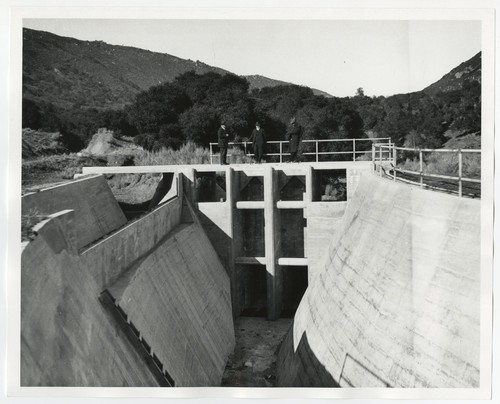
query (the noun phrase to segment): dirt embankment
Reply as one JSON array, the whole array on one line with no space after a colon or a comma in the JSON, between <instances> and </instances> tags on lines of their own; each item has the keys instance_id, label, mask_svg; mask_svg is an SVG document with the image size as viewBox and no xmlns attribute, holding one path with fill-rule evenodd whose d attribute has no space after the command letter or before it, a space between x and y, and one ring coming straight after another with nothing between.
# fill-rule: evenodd
<instances>
[{"instance_id":1,"label":"dirt embankment","mask_svg":"<svg viewBox=\"0 0 500 404\"><path fill-rule=\"evenodd\" d=\"M30 192L73 179L75 174L80 173L83 166L113 166L134 165L134 160L138 153L143 153L143 149L133 143L131 139L116 139L112 131L104 129L99 129L90 142L87 148L78 153L71 153L64 143L64 136L57 132L52 133L33 130L25 128L22 134L22 185L23 193Z\"/></svg>"}]
</instances>

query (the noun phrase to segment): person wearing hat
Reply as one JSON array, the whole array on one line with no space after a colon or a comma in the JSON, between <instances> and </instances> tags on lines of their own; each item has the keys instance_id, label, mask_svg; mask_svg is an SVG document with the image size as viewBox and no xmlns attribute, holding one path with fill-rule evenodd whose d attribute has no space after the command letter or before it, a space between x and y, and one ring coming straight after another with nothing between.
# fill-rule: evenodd
<instances>
[{"instance_id":1,"label":"person wearing hat","mask_svg":"<svg viewBox=\"0 0 500 404\"><path fill-rule=\"evenodd\" d=\"M259 122L256 122L254 131L253 130L249 139L252 143L254 153L255 157L257 163L261 163L266 143L266 135L264 129L261 127Z\"/></svg>"},{"instance_id":2,"label":"person wearing hat","mask_svg":"<svg viewBox=\"0 0 500 404\"><path fill-rule=\"evenodd\" d=\"M294 162L297 161L297 155L302 135L302 127L296 122L296 118L294 117L290 120L290 124L287 130L286 135L289 141L290 162Z\"/></svg>"},{"instance_id":3,"label":"person wearing hat","mask_svg":"<svg viewBox=\"0 0 500 404\"><path fill-rule=\"evenodd\" d=\"M228 164L226 160L229 140L229 134L226 129L226 126L224 122L222 122L220 127L218 130L218 145L220 152L220 162L223 166Z\"/></svg>"}]
</instances>

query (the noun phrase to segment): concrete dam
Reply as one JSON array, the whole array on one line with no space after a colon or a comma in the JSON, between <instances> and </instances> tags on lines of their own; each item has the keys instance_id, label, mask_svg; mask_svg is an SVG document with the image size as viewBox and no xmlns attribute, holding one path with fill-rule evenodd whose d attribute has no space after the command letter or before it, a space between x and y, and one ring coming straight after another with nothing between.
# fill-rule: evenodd
<instances>
[{"instance_id":1,"label":"concrete dam","mask_svg":"<svg viewBox=\"0 0 500 404\"><path fill-rule=\"evenodd\" d=\"M21 265L21 386L220 386L225 366L235 347L235 321L241 316L264 316L270 324L285 316L294 318L276 354L276 386L355 387L479 387L480 312L480 201L428 190L383 178L373 172L372 161L279 164L211 165L87 168L77 180L22 197L23 215L35 209L47 217L34 227L34 239L23 243ZM148 210L137 218L127 219L102 174L164 173Z\"/></svg>"}]
</instances>

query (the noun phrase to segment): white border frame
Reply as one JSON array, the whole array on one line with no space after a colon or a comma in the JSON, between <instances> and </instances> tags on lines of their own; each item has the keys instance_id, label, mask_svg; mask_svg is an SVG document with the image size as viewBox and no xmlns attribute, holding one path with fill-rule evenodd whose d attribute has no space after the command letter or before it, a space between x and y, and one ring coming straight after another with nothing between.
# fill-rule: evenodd
<instances>
[{"instance_id":1,"label":"white border frame","mask_svg":"<svg viewBox=\"0 0 500 404\"><path fill-rule=\"evenodd\" d=\"M155 388L86 388L19 387L20 359L20 244L14 241L20 239L20 213L21 175L20 170L21 140L19 136L21 124L22 39L22 18L107 18L156 19L166 18L187 19L292 19L415 20L467 20L478 19L482 21L482 64L483 68L482 91L482 147L483 151L482 172L482 184L493 184L494 108L494 26L495 22L492 10L474 8L460 9L444 7L440 9L401 8L397 9L363 8L340 9L311 7L249 8L119 8L87 7L81 8L37 7L33 8L12 8L10 36L11 51L10 58L10 119L8 212L9 220L9 259L6 274L8 290L8 306L7 393L14 396L47 397L199 397L310 398L412 398L457 399L487 399L490 395L491 378L492 316L492 297L493 209L493 187L483 187L482 207L481 324L481 387L477 389L384 389L264 388L177 388L173 389ZM455 1L456 6L463 6L465 2Z\"/></svg>"}]
</instances>

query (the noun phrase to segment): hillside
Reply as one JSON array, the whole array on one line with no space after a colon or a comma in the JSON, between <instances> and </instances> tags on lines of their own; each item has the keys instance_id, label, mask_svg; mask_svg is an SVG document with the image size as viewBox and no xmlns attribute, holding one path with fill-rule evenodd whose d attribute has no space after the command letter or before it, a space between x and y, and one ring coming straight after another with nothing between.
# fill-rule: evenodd
<instances>
[{"instance_id":1,"label":"hillside","mask_svg":"<svg viewBox=\"0 0 500 404\"><path fill-rule=\"evenodd\" d=\"M439 92L448 92L463 89L465 84L475 82L481 83L481 51L470 59L462 63L441 78L441 79L422 90L427 94L434 95Z\"/></svg>"},{"instance_id":2,"label":"hillside","mask_svg":"<svg viewBox=\"0 0 500 404\"><path fill-rule=\"evenodd\" d=\"M110 45L100 41L83 41L25 28L24 36L22 128L38 129L42 133L60 133L65 146L71 152L80 151L88 145L93 135L101 128L112 130L118 138L126 135L145 150L156 151L166 147L177 148L189 141L205 147L215 139L220 122L225 121L234 137L247 138L257 120L263 124L270 140L284 139L289 118L295 116L304 129L304 139L346 139L367 137L391 137L396 144L417 147L440 148L450 139L458 139L471 134L481 137L481 53L462 63L435 83L420 91L386 97L369 97L360 92L356 96L340 98L303 86L293 85L258 75L243 77L203 63L130 47ZM47 138L47 145L54 139Z\"/></svg>"},{"instance_id":3,"label":"hillside","mask_svg":"<svg viewBox=\"0 0 500 404\"><path fill-rule=\"evenodd\" d=\"M119 108L132 101L137 93L157 84L172 81L178 74L191 70L200 74L209 72L226 73L224 70L198 62L182 59L171 55L158 53L131 47L110 45L101 41L82 41L35 30L23 29L23 97L38 101L50 102L55 105L68 107L72 104L86 105L94 107Z\"/></svg>"},{"instance_id":4,"label":"hillside","mask_svg":"<svg viewBox=\"0 0 500 404\"><path fill-rule=\"evenodd\" d=\"M243 76L250 84L250 90L257 89L261 89L265 87L274 87L280 85L290 85L291 83L286 82L269 78L264 76L258 75L249 75L247 76ZM323 91L316 89L312 88L313 94L315 95L319 95L330 98L333 97L332 95Z\"/></svg>"},{"instance_id":5,"label":"hillside","mask_svg":"<svg viewBox=\"0 0 500 404\"><path fill-rule=\"evenodd\" d=\"M50 103L60 107L85 106L96 108L119 109L132 102L138 93L155 85L173 81L175 77L182 73L193 70L198 74L212 72L224 74L229 72L220 68L211 66L199 61L188 60L164 53L158 53L132 47L113 45L100 41L84 41L26 28L23 31L23 97L38 102ZM261 88L265 86L275 86L289 83L256 75L246 77L250 84L250 88ZM316 94L330 96L327 94L315 89Z\"/></svg>"}]
</instances>

